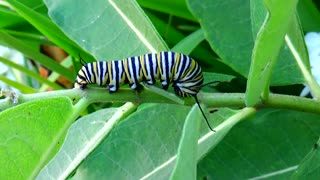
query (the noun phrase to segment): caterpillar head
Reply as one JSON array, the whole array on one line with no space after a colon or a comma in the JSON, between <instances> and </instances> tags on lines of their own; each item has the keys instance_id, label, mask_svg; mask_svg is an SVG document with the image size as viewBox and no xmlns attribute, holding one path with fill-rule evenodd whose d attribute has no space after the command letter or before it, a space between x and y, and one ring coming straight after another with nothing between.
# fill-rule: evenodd
<instances>
[{"instance_id":1,"label":"caterpillar head","mask_svg":"<svg viewBox=\"0 0 320 180\"><path fill-rule=\"evenodd\" d=\"M195 77L193 76L187 77L184 79L177 81L173 82L173 85L175 92L178 96L185 97L196 96L196 95L200 90L202 86L203 82L203 76L201 72L201 70Z\"/></svg>"},{"instance_id":2,"label":"caterpillar head","mask_svg":"<svg viewBox=\"0 0 320 180\"><path fill-rule=\"evenodd\" d=\"M173 85L175 93L179 96L182 97L188 97L195 96L200 90L200 86L183 86L183 84L177 83Z\"/></svg>"},{"instance_id":3,"label":"caterpillar head","mask_svg":"<svg viewBox=\"0 0 320 180\"><path fill-rule=\"evenodd\" d=\"M88 85L87 84L86 82L82 82L82 83L77 81L78 79L75 80L74 88L78 88L76 89L80 88L81 89L86 89L84 88Z\"/></svg>"},{"instance_id":4,"label":"caterpillar head","mask_svg":"<svg viewBox=\"0 0 320 180\"><path fill-rule=\"evenodd\" d=\"M86 78L87 76L85 75L86 69L84 65L79 71L75 80L74 88L86 89L84 88L86 87L88 83L88 79Z\"/></svg>"}]
</instances>

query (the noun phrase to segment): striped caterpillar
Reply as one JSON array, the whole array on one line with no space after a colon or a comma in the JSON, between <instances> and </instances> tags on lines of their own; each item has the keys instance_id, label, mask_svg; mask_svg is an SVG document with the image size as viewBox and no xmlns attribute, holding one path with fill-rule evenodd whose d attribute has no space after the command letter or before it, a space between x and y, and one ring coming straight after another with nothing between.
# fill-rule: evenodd
<instances>
[{"instance_id":1,"label":"striped caterpillar","mask_svg":"<svg viewBox=\"0 0 320 180\"><path fill-rule=\"evenodd\" d=\"M100 86L106 86L109 88L109 92L116 92L120 86L128 83L132 89L136 89L141 81L151 85L153 84L160 79L163 89L167 90L171 82L175 92L178 96L185 97L194 97L210 129L213 131L208 122L200 106L196 95L201 89L203 82L203 76L201 68L195 60L184 54L173 52L160 52L158 53L152 53L126 58L122 60L104 61L99 61L85 64L78 72L75 82L75 88L85 89L88 84L93 84L95 83Z\"/></svg>"}]
</instances>

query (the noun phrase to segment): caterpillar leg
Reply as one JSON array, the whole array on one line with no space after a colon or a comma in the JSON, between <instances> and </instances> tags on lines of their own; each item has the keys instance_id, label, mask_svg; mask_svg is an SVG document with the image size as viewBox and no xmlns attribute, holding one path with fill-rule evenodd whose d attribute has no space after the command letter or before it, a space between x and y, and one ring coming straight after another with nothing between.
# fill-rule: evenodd
<instances>
[{"instance_id":1,"label":"caterpillar leg","mask_svg":"<svg viewBox=\"0 0 320 180\"><path fill-rule=\"evenodd\" d=\"M169 88L169 83L166 81L161 81L162 87L165 91L166 90Z\"/></svg>"},{"instance_id":2,"label":"caterpillar leg","mask_svg":"<svg viewBox=\"0 0 320 180\"><path fill-rule=\"evenodd\" d=\"M137 84L136 88L134 89L136 94L138 98L138 103L140 104L142 102L141 97L141 95L140 95L144 88L141 84Z\"/></svg>"},{"instance_id":3,"label":"caterpillar leg","mask_svg":"<svg viewBox=\"0 0 320 180\"><path fill-rule=\"evenodd\" d=\"M142 93L140 92L144 89L143 85L139 84L138 83L135 89L135 91L138 93Z\"/></svg>"},{"instance_id":4,"label":"caterpillar leg","mask_svg":"<svg viewBox=\"0 0 320 180\"><path fill-rule=\"evenodd\" d=\"M139 83L132 83L134 84L129 84L130 88L135 90L136 91L141 92L143 88L143 86Z\"/></svg>"},{"instance_id":5,"label":"caterpillar leg","mask_svg":"<svg viewBox=\"0 0 320 180\"><path fill-rule=\"evenodd\" d=\"M87 84L83 84L75 83L74 88L81 88L79 89L84 90L86 88Z\"/></svg>"}]
</instances>

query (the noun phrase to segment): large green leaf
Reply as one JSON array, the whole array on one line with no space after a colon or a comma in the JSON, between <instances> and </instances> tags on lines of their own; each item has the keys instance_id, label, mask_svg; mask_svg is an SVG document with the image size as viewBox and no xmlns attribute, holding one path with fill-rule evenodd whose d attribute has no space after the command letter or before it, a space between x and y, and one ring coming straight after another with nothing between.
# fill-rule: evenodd
<instances>
[{"instance_id":1,"label":"large green leaf","mask_svg":"<svg viewBox=\"0 0 320 180\"><path fill-rule=\"evenodd\" d=\"M79 179L137 179L149 176L154 173L153 171L157 169L160 171L162 169L166 169L156 178L169 177L173 167L171 164L169 168L164 164L176 154L181 134L183 120L191 108L177 105L155 104L147 104L143 107L140 107L137 112L133 114L116 126L108 137L84 160L75 173L74 178Z\"/></svg>"},{"instance_id":2,"label":"large green leaf","mask_svg":"<svg viewBox=\"0 0 320 180\"><path fill-rule=\"evenodd\" d=\"M212 149L218 145L234 126L239 123L239 122L256 113L256 109L252 108L245 108L241 110L237 111L232 110L227 108L222 108L224 109L217 110L219 111L213 114L213 118L216 122L217 120L222 121L224 121L215 128L216 132L210 132L203 135L199 138L198 143L198 160L200 160L206 156Z\"/></svg>"},{"instance_id":3,"label":"large green leaf","mask_svg":"<svg viewBox=\"0 0 320 180\"><path fill-rule=\"evenodd\" d=\"M320 13L315 2L317 1L309 0L300 0L298 4L297 10L299 14L299 17L302 23L303 30L306 32L315 31L315 32L319 32L320 30Z\"/></svg>"},{"instance_id":4,"label":"large green leaf","mask_svg":"<svg viewBox=\"0 0 320 180\"><path fill-rule=\"evenodd\" d=\"M245 108L237 112L231 110L226 108L220 110L211 116L216 120L225 121L215 128L215 132L211 131L207 132L199 137L198 141L198 136L199 132L198 127L199 126L195 116L198 108L195 104L186 120L179 147L177 157L176 164L171 177L173 179L187 179L185 178L195 179L197 172L195 167L196 167L197 162L208 154L213 148L219 144L232 128L235 125L247 117L255 113L257 111L253 108Z\"/></svg>"},{"instance_id":5,"label":"large green leaf","mask_svg":"<svg viewBox=\"0 0 320 180\"><path fill-rule=\"evenodd\" d=\"M188 4L192 12L198 19L205 33L206 38L214 51L220 56L223 61L237 72L246 77L248 75L251 59L251 55L257 30L255 28L262 24L258 22L252 20L258 13L265 17L265 14L261 14L259 11L255 12L256 9L261 9L261 7L250 7L250 1L242 1L232 0L228 1L216 0L206 0L202 1L194 0L187 0ZM299 83L303 82L302 74L296 73L299 70L291 54L287 52L289 48L283 48L279 56L279 60L276 65L271 81L271 85L283 85ZM301 27L295 26L291 28L299 31ZM271 41L274 37L270 37Z\"/></svg>"},{"instance_id":6,"label":"large green leaf","mask_svg":"<svg viewBox=\"0 0 320 180\"><path fill-rule=\"evenodd\" d=\"M197 150L197 142L199 134L199 132L200 124L201 120L196 118L200 116L200 111L198 105L194 104L187 117L184 126L182 133L182 135L179 146L175 166L171 175L171 179L194 179L196 178Z\"/></svg>"},{"instance_id":7,"label":"large green leaf","mask_svg":"<svg viewBox=\"0 0 320 180\"><path fill-rule=\"evenodd\" d=\"M265 99L267 99L269 94L269 86L271 78L272 72L275 71L278 79L280 74L274 68L278 58L278 55L282 46L284 38L289 28L289 25L292 24L292 20L296 18L295 13L296 5L298 1L297 0L288 2L282 1L264 0L266 1L256 1L252 2L251 4L253 10L252 15L253 16L261 14L266 14L263 19L251 22L258 24L262 24L256 37L254 48L252 54L252 60L250 70L248 77L247 89L246 94L246 106L254 106L259 101L261 96ZM267 9L267 11L264 10L265 13L260 13L263 12L263 2L264 2ZM295 82L293 78L289 79L294 82ZM258 26L253 26L253 30ZM286 64L282 64L281 69ZM283 79L287 79L287 77L283 77ZM293 72L298 72L296 71L290 71Z\"/></svg>"},{"instance_id":8,"label":"large green leaf","mask_svg":"<svg viewBox=\"0 0 320 180\"><path fill-rule=\"evenodd\" d=\"M117 59L133 55L137 55L154 51L167 50L166 46L148 19L139 6L135 1L127 0L112 0L108 1L102 0L98 0L93 2L89 0L80 1L74 0L46 0L44 1L48 8L49 15L68 36L98 59Z\"/></svg>"},{"instance_id":9,"label":"large green leaf","mask_svg":"<svg viewBox=\"0 0 320 180\"><path fill-rule=\"evenodd\" d=\"M22 25L21 24L25 23L25 20L21 17L7 8L5 7L0 6L0 19L3 19L3 21L0 21L0 28L9 28L17 25L18 24Z\"/></svg>"},{"instance_id":10,"label":"large green leaf","mask_svg":"<svg viewBox=\"0 0 320 180\"><path fill-rule=\"evenodd\" d=\"M35 5L39 4L43 5L41 1L38 0L30 3L31 2L25 1L7 0L8 3L26 20L36 28L47 37L49 38L59 46L74 56L78 55L81 51L82 56L86 58L92 57L85 52L84 52L72 41L67 37L61 31L46 15L42 14L43 12L40 13L32 9Z\"/></svg>"},{"instance_id":11,"label":"large green leaf","mask_svg":"<svg viewBox=\"0 0 320 180\"><path fill-rule=\"evenodd\" d=\"M141 6L168 14L186 19L194 21L196 21L192 14L190 12L186 4L186 1L182 0L173 0L175 1L169 0L151 0L153 1L147 0L138 0L138 2Z\"/></svg>"},{"instance_id":12,"label":"large green leaf","mask_svg":"<svg viewBox=\"0 0 320 180\"><path fill-rule=\"evenodd\" d=\"M266 178L277 178L288 179L297 167L297 166L314 145L320 134L320 128L319 115L283 110L277 110L267 109L259 112L254 116L243 121L236 125L226 136L216 148L211 151L198 165L198 178L217 179L231 179ZM315 165L320 163L318 161Z\"/></svg>"},{"instance_id":13,"label":"large green leaf","mask_svg":"<svg viewBox=\"0 0 320 180\"><path fill-rule=\"evenodd\" d=\"M63 136L70 121L68 121L73 112L73 108L70 99L65 97L58 97L49 99L29 102L4 111L0 113L0 155L1 159L0 164L1 168L0 169L0 179L5 179L9 178L16 179L33 179L41 169L52 157L61 143Z\"/></svg>"},{"instance_id":14,"label":"large green leaf","mask_svg":"<svg viewBox=\"0 0 320 180\"><path fill-rule=\"evenodd\" d=\"M303 160L296 171L293 175L293 179L318 179L320 176L320 148L319 150L320 138L317 143L315 143L311 150Z\"/></svg>"},{"instance_id":15,"label":"large green leaf","mask_svg":"<svg viewBox=\"0 0 320 180\"><path fill-rule=\"evenodd\" d=\"M164 37L168 46L176 46L176 44L181 42L185 43L186 42L185 38L187 38L190 43L190 39L189 36L185 37L185 34L184 34L177 29L175 24L170 25L169 27L167 21L163 20L159 17L150 12L146 11L146 13L162 37ZM196 47L192 50L192 54L184 52L184 53L189 54L193 57L195 58L196 56L196 61L201 63L202 62L208 64L212 64L213 69L215 72L220 71L221 71L227 74L231 74L235 72L231 71L230 73L231 69L223 63L219 61L212 61L213 59L217 59L217 56L211 51L207 47L200 44L200 47L196 42ZM204 36L202 33L201 35L194 39L197 41L201 40L202 41L204 40ZM206 70L207 66L202 66L202 70ZM180 49L175 49L179 52ZM192 45L188 45L188 46L193 47ZM174 51L176 50L172 49L170 50ZM193 43L192 40L191 43ZM198 35L200 34L195 34Z\"/></svg>"},{"instance_id":16,"label":"large green leaf","mask_svg":"<svg viewBox=\"0 0 320 180\"><path fill-rule=\"evenodd\" d=\"M199 29L188 36L182 40L172 48L172 51L180 52L186 54L190 54L204 39L204 33L202 29Z\"/></svg>"},{"instance_id":17,"label":"large green leaf","mask_svg":"<svg viewBox=\"0 0 320 180\"><path fill-rule=\"evenodd\" d=\"M112 129L123 117L132 111L135 107L132 103L128 103L120 108L109 108L100 110L79 119L69 128L66 138L60 150L44 169L43 168L39 175L38 174L37 179L46 179L50 178L57 179L65 179L69 176L71 172L75 170L82 160L86 158L91 151L96 148L101 141L109 134Z\"/></svg>"},{"instance_id":18,"label":"large green leaf","mask_svg":"<svg viewBox=\"0 0 320 180\"><path fill-rule=\"evenodd\" d=\"M178 164L176 161L178 144L181 134L181 129L184 118L190 108L176 105L164 105L149 104L140 107L136 113L132 115L115 127L109 136L102 142L100 146L87 157L75 172L74 178L81 178L85 179L90 178L128 178L132 179L145 178L158 179L169 178L175 164L179 166L179 173L175 172L177 176L181 177L181 172L185 167L182 161L189 161L189 167L196 165L195 160L206 154L213 147L218 144L235 123L242 119L237 118L222 124L222 126L217 127L221 133L217 133L207 138L208 132L212 133L205 122L201 113L194 113L190 116L187 125L189 130L195 128L190 126L191 124L201 122L200 137L202 139L197 148L200 148L200 152L192 157L186 157L188 153L190 142L185 140L180 149ZM236 111L225 110L212 114L209 119L215 119L215 123L218 123L233 115ZM185 138L199 139L199 135L185 131ZM198 111L197 106L194 106L194 112ZM244 110L240 116L245 115ZM193 163L191 163L190 159L193 159ZM219 140L215 140L217 137Z\"/></svg>"}]
</instances>

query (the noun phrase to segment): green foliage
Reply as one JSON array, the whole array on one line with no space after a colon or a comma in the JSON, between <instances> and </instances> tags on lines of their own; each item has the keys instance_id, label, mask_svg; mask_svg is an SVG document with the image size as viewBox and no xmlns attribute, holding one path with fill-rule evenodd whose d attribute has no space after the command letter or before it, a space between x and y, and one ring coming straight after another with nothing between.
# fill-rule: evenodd
<instances>
[{"instance_id":1,"label":"green foliage","mask_svg":"<svg viewBox=\"0 0 320 180\"><path fill-rule=\"evenodd\" d=\"M308 83L313 92L320 92L319 87L311 77L307 52L303 39L303 30L319 30L318 22L320 15L316 5L311 0L283 2L275 0L230 1L212 0L157 0L153 1L105 0L89 1L63 0L25 1L7 0L5 4L0 6L0 44L18 50L27 58L33 59L36 66L30 64L28 59L21 65L6 57L0 57L0 61L9 67L9 71L18 70L17 80L11 80L4 74L0 74L0 80L24 93L18 94L1 88L0 111L0 154L1 160L0 178L29 179L73 179L182 179L237 179L260 178L286 179L319 178L319 171L320 100L298 97L297 89L302 89L301 83ZM191 55L202 67L206 83L218 81L205 87L197 96L215 133L210 131L192 98L180 98L174 95L172 89L165 91L153 86L146 86L139 94L130 89L122 88L114 94L109 94L105 88L90 87L84 91L79 89L65 90L55 80L60 75L73 81L80 66L79 55L86 61L118 59L150 52L168 50L170 46L175 51ZM61 64L40 53L39 47L43 44L59 46L70 54ZM39 76L36 69L41 64L53 72L48 79ZM285 91L278 90L270 93L270 86L284 86ZM36 81L41 87L28 83L27 78ZM59 91L43 92L47 86ZM285 36L291 40L291 45L285 40Z\"/></svg>"},{"instance_id":2,"label":"green foliage","mask_svg":"<svg viewBox=\"0 0 320 180\"><path fill-rule=\"evenodd\" d=\"M55 179L60 179L61 177L69 175L77 166L83 159L85 159L92 150L92 149L96 148L101 140L106 137L116 123L120 120L123 115L122 111L128 109L132 111L135 107L131 104L127 104L127 105L121 108L111 108L103 109L84 117L79 119L70 127L64 143L61 148L59 152L50 164L43 169L38 176L39 179L45 179L49 176Z\"/></svg>"},{"instance_id":3,"label":"green foliage","mask_svg":"<svg viewBox=\"0 0 320 180\"><path fill-rule=\"evenodd\" d=\"M200 120L200 119L196 118L200 115L200 111L196 104L195 104L190 111L185 121L181 139L180 138L180 143L177 152L177 156L176 160L175 167L173 170L170 178L173 179L195 179L196 177L197 153L197 141L199 136ZM190 170L188 171L185 170Z\"/></svg>"},{"instance_id":4,"label":"green foliage","mask_svg":"<svg viewBox=\"0 0 320 180\"><path fill-rule=\"evenodd\" d=\"M65 132L73 112L73 108L70 99L66 97L61 97L59 98L53 98L44 100L34 101L22 104L4 111L0 113L1 146L0 151L2 159L1 166L5 167L0 173L0 177L9 177L15 179L22 179L35 177L40 169L51 159L63 140L62 136Z\"/></svg>"},{"instance_id":5,"label":"green foliage","mask_svg":"<svg viewBox=\"0 0 320 180\"><path fill-rule=\"evenodd\" d=\"M319 32L320 30L320 15L317 6L319 7L319 2L316 6L313 0L303 0L301 2L300 0L297 9L299 13L299 17L303 25L303 27L304 31L308 32L313 31Z\"/></svg>"},{"instance_id":6,"label":"green foliage","mask_svg":"<svg viewBox=\"0 0 320 180\"><path fill-rule=\"evenodd\" d=\"M284 38L289 29L289 25L296 19L295 13L296 5L298 1L292 1L289 3L278 1L271 1L265 1L265 5L268 10L268 12L272 12L262 20L263 24L258 21L252 21L256 23L262 24L260 29L257 35L256 34L256 39L252 54L252 58L250 71L248 77L247 91L246 102L247 106L254 106L258 101L261 94L263 94L263 98L266 99L268 98L270 80L272 72L277 61L278 55L280 51L282 44ZM259 12L260 14L263 4L261 3L251 3L254 5L251 5L252 9L257 10L252 12L252 16L255 17ZM289 79L292 84L293 79L287 78L287 76L276 72L277 76L284 77L283 79L287 80ZM286 68L287 61L285 64L281 64L279 67ZM291 29L300 30L298 26L293 26ZM307 54L303 50L301 54ZM282 11L285 7L287 11ZM289 66L296 62L292 61L292 64L289 64ZM259 82L261 86L256 86ZM301 36L294 36L300 38L301 40ZM286 72L282 70L278 72ZM266 15L266 10L263 11ZM294 70L289 73L295 72ZM271 28L274 31L270 31Z\"/></svg>"},{"instance_id":7,"label":"green foliage","mask_svg":"<svg viewBox=\"0 0 320 180\"><path fill-rule=\"evenodd\" d=\"M320 166L319 163L320 154L319 156L320 151L319 150L319 146L320 140L318 140L318 142L314 144L314 146L313 148L307 155L300 164L299 168L296 171L293 175L293 179L316 179L320 176L319 171Z\"/></svg>"},{"instance_id":8,"label":"green foliage","mask_svg":"<svg viewBox=\"0 0 320 180\"><path fill-rule=\"evenodd\" d=\"M248 76L255 39L257 33L259 29L265 27L265 25L261 26L266 16L266 10L262 11L265 8L262 1L242 1L232 0L227 3L223 3L219 1L214 2L210 0L205 1L189 0L190 8L195 15L197 17L205 32L206 38L210 45L224 62L240 74L246 77ZM281 58L276 66L273 70L272 85L285 85L295 83L300 83L304 80L301 75L293 72L299 71L297 66L291 54L285 52L289 49L284 48L279 55ZM267 40L272 42L274 46L279 39L281 45L283 41L278 37L271 35ZM278 29L269 32L272 33L279 34ZM300 31L300 27L296 26L292 28ZM255 19L259 17L263 18L259 21ZM286 10L281 12L289 12L285 6ZM292 18L285 20L290 22ZM274 19L280 21L279 17ZM301 38L303 37L297 36L296 38ZM264 41L260 42L266 45ZM270 54L267 51L261 51ZM266 29L267 33L270 29ZM278 56L277 52L274 53ZM282 6L280 9L283 10Z\"/></svg>"},{"instance_id":9,"label":"green foliage","mask_svg":"<svg viewBox=\"0 0 320 180\"><path fill-rule=\"evenodd\" d=\"M151 52L167 50L166 46L159 36L157 32L152 25L136 2L123 0L113 1L107 1L99 0L93 3L89 0L81 1L82 6L75 6L75 1L69 1L59 0L57 1L49 0L44 1L48 8L48 14L63 31L66 34L79 45L92 54L98 59L121 59L129 56Z\"/></svg>"},{"instance_id":10,"label":"green foliage","mask_svg":"<svg viewBox=\"0 0 320 180\"><path fill-rule=\"evenodd\" d=\"M264 176L270 179L286 179L290 177L299 164L298 164L311 149L319 136L319 115L283 110L274 110L268 109L260 111L255 115L243 121L233 128L213 151L200 161L198 165L198 178L207 177L214 180L216 178L227 179L261 178ZM319 172L314 165L312 174ZM215 172L212 172L213 168Z\"/></svg>"}]
</instances>

